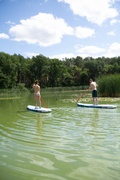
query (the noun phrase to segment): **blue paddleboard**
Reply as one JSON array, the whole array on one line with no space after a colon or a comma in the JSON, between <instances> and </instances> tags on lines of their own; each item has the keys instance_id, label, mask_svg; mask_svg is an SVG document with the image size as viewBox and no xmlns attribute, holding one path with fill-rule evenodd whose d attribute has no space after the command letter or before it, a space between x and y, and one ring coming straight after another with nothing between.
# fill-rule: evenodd
<instances>
[{"instance_id":1,"label":"blue paddleboard","mask_svg":"<svg viewBox=\"0 0 120 180\"><path fill-rule=\"evenodd\" d=\"M88 104L81 103L78 103L76 104L80 107L93 108L98 108L111 109L115 109L117 107L114 105L102 104L98 105Z\"/></svg>"}]
</instances>

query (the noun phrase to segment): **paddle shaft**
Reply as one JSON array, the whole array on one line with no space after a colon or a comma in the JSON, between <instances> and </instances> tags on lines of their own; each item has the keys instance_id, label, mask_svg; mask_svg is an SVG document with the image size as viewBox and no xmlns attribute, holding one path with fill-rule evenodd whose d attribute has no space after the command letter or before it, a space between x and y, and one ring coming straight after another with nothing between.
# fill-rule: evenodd
<instances>
[{"instance_id":1,"label":"paddle shaft","mask_svg":"<svg viewBox=\"0 0 120 180\"><path fill-rule=\"evenodd\" d=\"M77 103L80 99L81 98L86 94L89 89L86 89L84 93L77 99Z\"/></svg>"},{"instance_id":2,"label":"paddle shaft","mask_svg":"<svg viewBox=\"0 0 120 180\"><path fill-rule=\"evenodd\" d=\"M41 101L43 105L47 108L48 108L44 102L43 98L41 98Z\"/></svg>"}]
</instances>

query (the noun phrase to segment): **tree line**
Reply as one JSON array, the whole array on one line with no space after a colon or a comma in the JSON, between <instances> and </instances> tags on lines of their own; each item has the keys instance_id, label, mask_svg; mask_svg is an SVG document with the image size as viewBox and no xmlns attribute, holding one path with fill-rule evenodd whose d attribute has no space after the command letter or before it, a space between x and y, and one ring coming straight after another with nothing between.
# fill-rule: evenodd
<instances>
[{"instance_id":1,"label":"tree line","mask_svg":"<svg viewBox=\"0 0 120 180\"><path fill-rule=\"evenodd\" d=\"M120 56L118 57L109 58L101 57L95 58L89 57L83 58L79 56L78 56L74 58L65 58L64 60L54 59L50 59L50 58L40 54L41 55L34 56L31 58L24 58L22 55L18 54L10 55L4 52L0 52L0 88L3 89L7 89L16 87L18 84L23 83L27 88L31 87L35 79L37 79L40 81L40 85L42 88L47 87L55 87L80 86L84 86L88 85L89 79L90 78L96 79L102 77L103 75L118 74L120 73Z\"/></svg>"}]
</instances>

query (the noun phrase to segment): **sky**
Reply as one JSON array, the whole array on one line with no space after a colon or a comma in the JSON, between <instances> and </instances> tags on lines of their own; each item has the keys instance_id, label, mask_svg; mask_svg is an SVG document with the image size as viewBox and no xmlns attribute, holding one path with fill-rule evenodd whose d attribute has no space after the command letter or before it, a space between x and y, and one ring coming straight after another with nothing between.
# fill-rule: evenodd
<instances>
[{"instance_id":1,"label":"sky","mask_svg":"<svg viewBox=\"0 0 120 180\"><path fill-rule=\"evenodd\" d=\"M36 56L40 54L50 58L57 58L63 60L66 58L71 58L79 56L83 58L87 57L91 57L95 58L100 57L116 57L120 56L120 0L0 0L0 52L4 52L11 55L16 54L20 54L26 58Z\"/></svg>"}]
</instances>

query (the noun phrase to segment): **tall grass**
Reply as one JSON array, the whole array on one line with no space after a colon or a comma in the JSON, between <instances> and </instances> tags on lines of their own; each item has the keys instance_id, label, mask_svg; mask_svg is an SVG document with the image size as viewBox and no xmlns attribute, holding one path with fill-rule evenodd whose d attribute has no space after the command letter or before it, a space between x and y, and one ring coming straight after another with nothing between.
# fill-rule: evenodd
<instances>
[{"instance_id":1,"label":"tall grass","mask_svg":"<svg viewBox=\"0 0 120 180\"><path fill-rule=\"evenodd\" d=\"M120 74L112 74L110 75L102 76L102 77L98 79L98 85L99 85L98 87L99 95L103 97L120 97Z\"/></svg>"},{"instance_id":2,"label":"tall grass","mask_svg":"<svg viewBox=\"0 0 120 180\"><path fill-rule=\"evenodd\" d=\"M88 86L73 86L71 87L53 87L43 88L44 93L45 92L49 91L53 92L54 90L55 92L60 91L73 91L80 90L84 90L88 88Z\"/></svg>"},{"instance_id":3,"label":"tall grass","mask_svg":"<svg viewBox=\"0 0 120 180\"><path fill-rule=\"evenodd\" d=\"M19 83L16 87L9 89L0 89L0 97L5 96L9 96L14 95L15 96L21 93L29 93L29 91L25 86L25 84L21 83Z\"/></svg>"}]
</instances>

